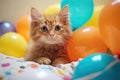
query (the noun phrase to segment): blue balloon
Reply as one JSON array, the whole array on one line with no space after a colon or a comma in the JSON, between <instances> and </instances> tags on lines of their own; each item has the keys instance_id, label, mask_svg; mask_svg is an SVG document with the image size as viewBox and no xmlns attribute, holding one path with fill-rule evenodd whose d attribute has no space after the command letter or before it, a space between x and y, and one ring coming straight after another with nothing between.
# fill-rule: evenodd
<instances>
[{"instance_id":1,"label":"blue balloon","mask_svg":"<svg viewBox=\"0 0 120 80\"><path fill-rule=\"evenodd\" d=\"M98 76L91 80L119 80L120 78L120 62L114 62L114 65L110 65L113 67L111 67L107 70L102 73L102 74Z\"/></svg>"},{"instance_id":2,"label":"blue balloon","mask_svg":"<svg viewBox=\"0 0 120 80\"><path fill-rule=\"evenodd\" d=\"M11 32L16 32L16 28L15 27L11 22L7 21L3 21L1 22L0 23L0 35L1 37L4 33Z\"/></svg>"},{"instance_id":3,"label":"blue balloon","mask_svg":"<svg viewBox=\"0 0 120 80\"><path fill-rule=\"evenodd\" d=\"M61 4L61 8L65 7L69 2L69 0L62 0Z\"/></svg>"},{"instance_id":4,"label":"blue balloon","mask_svg":"<svg viewBox=\"0 0 120 80\"><path fill-rule=\"evenodd\" d=\"M68 5L68 7L69 11L68 9L70 16L69 14L69 19L73 30L77 29L81 27L82 27L82 25L88 21L92 15L93 14L94 6L93 0L62 0L61 7L62 8L67 5Z\"/></svg>"},{"instance_id":5,"label":"blue balloon","mask_svg":"<svg viewBox=\"0 0 120 80\"><path fill-rule=\"evenodd\" d=\"M94 78L99 75L100 75L105 71L108 69L109 69L109 64L110 66L112 62L113 63L117 61L116 58L115 58L112 56L111 55L98 53L99 54L93 54L89 56L84 59L82 60L84 61L82 61L78 64L76 68L73 76L73 80L78 80L76 79L80 80L78 79L83 80L81 79L85 80L89 80L87 79L92 80L93 80L93 78ZM104 80L102 79L94 79L96 80ZM106 80L110 80L108 79L103 79ZM114 80L116 80L115 78ZM120 67L119 68L120 70Z\"/></svg>"}]
</instances>

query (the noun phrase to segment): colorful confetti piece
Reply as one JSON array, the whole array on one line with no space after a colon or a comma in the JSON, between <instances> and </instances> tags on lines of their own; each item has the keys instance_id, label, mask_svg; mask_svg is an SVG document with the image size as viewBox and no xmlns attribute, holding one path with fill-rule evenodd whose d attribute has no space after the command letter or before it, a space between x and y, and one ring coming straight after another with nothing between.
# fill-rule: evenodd
<instances>
[{"instance_id":1,"label":"colorful confetti piece","mask_svg":"<svg viewBox=\"0 0 120 80\"><path fill-rule=\"evenodd\" d=\"M18 70L18 72L20 75L23 71L24 70Z\"/></svg>"},{"instance_id":2,"label":"colorful confetti piece","mask_svg":"<svg viewBox=\"0 0 120 80\"><path fill-rule=\"evenodd\" d=\"M1 76L0 79L1 80L3 80Z\"/></svg>"},{"instance_id":3,"label":"colorful confetti piece","mask_svg":"<svg viewBox=\"0 0 120 80\"><path fill-rule=\"evenodd\" d=\"M25 69L25 66L20 66L21 69Z\"/></svg>"},{"instance_id":4,"label":"colorful confetti piece","mask_svg":"<svg viewBox=\"0 0 120 80\"><path fill-rule=\"evenodd\" d=\"M11 74L11 72L7 71L4 73L8 76L12 75Z\"/></svg>"},{"instance_id":5,"label":"colorful confetti piece","mask_svg":"<svg viewBox=\"0 0 120 80\"><path fill-rule=\"evenodd\" d=\"M5 63L0 65L3 67L9 67L11 65L9 63Z\"/></svg>"},{"instance_id":6,"label":"colorful confetti piece","mask_svg":"<svg viewBox=\"0 0 120 80\"><path fill-rule=\"evenodd\" d=\"M34 64L33 65L32 63L31 68L38 68L38 65Z\"/></svg>"}]
</instances>

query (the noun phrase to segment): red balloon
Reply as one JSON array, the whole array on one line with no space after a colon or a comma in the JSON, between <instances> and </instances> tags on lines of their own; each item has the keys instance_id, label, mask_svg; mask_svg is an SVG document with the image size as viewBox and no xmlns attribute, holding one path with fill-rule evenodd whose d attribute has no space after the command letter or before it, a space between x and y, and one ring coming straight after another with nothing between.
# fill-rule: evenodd
<instances>
[{"instance_id":1,"label":"red balloon","mask_svg":"<svg viewBox=\"0 0 120 80\"><path fill-rule=\"evenodd\" d=\"M30 16L24 16L20 18L17 24L17 27L16 28L18 33L22 35L26 40L27 41L29 41L30 37L29 38L30 28L30 23L31 21Z\"/></svg>"},{"instance_id":2,"label":"red balloon","mask_svg":"<svg viewBox=\"0 0 120 80\"><path fill-rule=\"evenodd\" d=\"M74 32L73 33L71 37L68 41L67 47L68 55L71 61L75 61L79 59L79 58L83 58L91 54L93 54L99 52L106 53L107 49L106 45L105 44L102 39L100 34L98 28L94 27L83 27L79 29Z\"/></svg>"},{"instance_id":3,"label":"red balloon","mask_svg":"<svg viewBox=\"0 0 120 80\"><path fill-rule=\"evenodd\" d=\"M100 15L99 24L100 31L103 38L105 42L108 47L109 49L110 47L110 51L111 50L113 54L117 54L120 55L120 0L113 0L107 4L102 11Z\"/></svg>"}]
</instances>

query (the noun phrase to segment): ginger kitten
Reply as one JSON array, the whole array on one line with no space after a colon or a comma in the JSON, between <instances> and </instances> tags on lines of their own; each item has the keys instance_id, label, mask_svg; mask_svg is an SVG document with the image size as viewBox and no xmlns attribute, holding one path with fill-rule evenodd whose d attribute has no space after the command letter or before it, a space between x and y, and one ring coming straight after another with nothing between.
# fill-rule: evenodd
<instances>
[{"instance_id":1,"label":"ginger kitten","mask_svg":"<svg viewBox=\"0 0 120 80\"><path fill-rule=\"evenodd\" d=\"M63 8L58 14L54 15L43 15L38 12L40 11L38 11L34 8L31 9L31 28L30 32L31 40L29 44L25 58L25 60L30 61L34 61L41 64L49 64L55 66L62 63L62 64L70 62L69 61L69 59L67 55L66 46L66 42L71 35L71 31L72 33L70 26L68 18L68 8L67 6Z\"/></svg>"}]
</instances>

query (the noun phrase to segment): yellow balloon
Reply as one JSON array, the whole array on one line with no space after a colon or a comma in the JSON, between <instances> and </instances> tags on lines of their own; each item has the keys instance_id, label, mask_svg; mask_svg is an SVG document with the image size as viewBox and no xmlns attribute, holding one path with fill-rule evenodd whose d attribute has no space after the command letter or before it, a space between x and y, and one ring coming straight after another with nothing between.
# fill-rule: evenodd
<instances>
[{"instance_id":1,"label":"yellow balloon","mask_svg":"<svg viewBox=\"0 0 120 80\"><path fill-rule=\"evenodd\" d=\"M104 5L97 5L99 6L95 6L93 15L92 16L90 19L84 26L93 26L98 27L98 23L99 17L101 11L104 7Z\"/></svg>"},{"instance_id":2,"label":"yellow balloon","mask_svg":"<svg viewBox=\"0 0 120 80\"><path fill-rule=\"evenodd\" d=\"M60 11L60 4L57 3L57 4L50 5L44 12L44 14L49 14L47 15L56 14Z\"/></svg>"},{"instance_id":3,"label":"yellow balloon","mask_svg":"<svg viewBox=\"0 0 120 80\"><path fill-rule=\"evenodd\" d=\"M23 37L17 33L11 32L9 32L0 37L0 52L4 54L9 56L13 56L19 58L23 57L25 53L27 45L27 43Z\"/></svg>"}]
</instances>

